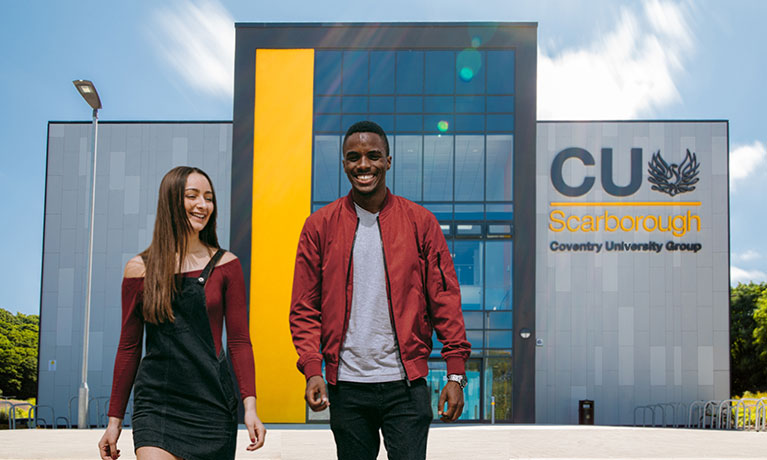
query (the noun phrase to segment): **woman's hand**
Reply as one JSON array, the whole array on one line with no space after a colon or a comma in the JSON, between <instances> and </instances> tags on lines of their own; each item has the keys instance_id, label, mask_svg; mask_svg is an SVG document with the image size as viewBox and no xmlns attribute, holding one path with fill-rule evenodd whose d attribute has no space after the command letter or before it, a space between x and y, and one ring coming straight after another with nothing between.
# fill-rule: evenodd
<instances>
[{"instance_id":1,"label":"woman's hand","mask_svg":"<svg viewBox=\"0 0 767 460\"><path fill-rule=\"evenodd\" d=\"M121 452L117 448L117 442L121 433L123 419L114 417L109 417L109 422L106 431L98 443L100 458L103 460L115 460L119 458Z\"/></svg>"},{"instance_id":2,"label":"woman's hand","mask_svg":"<svg viewBox=\"0 0 767 460\"><path fill-rule=\"evenodd\" d=\"M244 411L244 422L249 434L251 443L246 449L249 451L254 451L262 447L264 444L266 432L266 428L257 415L256 406L256 398L251 396L243 399Z\"/></svg>"}]
</instances>

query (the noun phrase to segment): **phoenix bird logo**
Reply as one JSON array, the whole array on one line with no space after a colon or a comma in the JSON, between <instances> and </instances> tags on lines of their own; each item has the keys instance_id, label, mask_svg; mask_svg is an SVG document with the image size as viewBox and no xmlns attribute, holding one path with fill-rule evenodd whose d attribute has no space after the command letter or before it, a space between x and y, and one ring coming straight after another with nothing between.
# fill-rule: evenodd
<instances>
[{"instance_id":1,"label":"phoenix bird logo","mask_svg":"<svg viewBox=\"0 0 767 460\"><path fill-rule=\"evenodd\" d=\"M687 148L685 159L679 164L673 163L669 165L661 156L659 150L653 155L651 160L648 164L649 182L653 184L652 189L665 193L673 197L678 194L689 192L695 190L695 185L698 181L699 167L695 153L691 153Z\"/></svg>"}]
</instances>

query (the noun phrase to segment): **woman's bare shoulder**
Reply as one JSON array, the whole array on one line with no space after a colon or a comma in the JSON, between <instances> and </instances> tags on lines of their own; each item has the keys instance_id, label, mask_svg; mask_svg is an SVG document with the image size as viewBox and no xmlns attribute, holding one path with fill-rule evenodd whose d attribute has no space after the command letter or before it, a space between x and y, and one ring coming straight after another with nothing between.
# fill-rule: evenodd
<instances>
[{"instance_id":1,"label":"woman's bare shoulder","mask_svg":"<svg viewBox=\"0 0 767 460\"><path fill-rule=\"evenodd\" d=\"M125 266L124 275L125 278L143 278L145 275L145 266L143 260L139 254L129 260Z\"/></svg>"},{"instance_id":2,"label":"woman's bare shoulder","mask_svg":"<svg viewBox=\"0 0 767 460\"><path fill-rule=\"evenodd\" d=\"M216 266L220 266L228 263L232 261L237 259L237 256L231 252L227 251L226 251L216 264Z\"/></svg>"}]
</instances>

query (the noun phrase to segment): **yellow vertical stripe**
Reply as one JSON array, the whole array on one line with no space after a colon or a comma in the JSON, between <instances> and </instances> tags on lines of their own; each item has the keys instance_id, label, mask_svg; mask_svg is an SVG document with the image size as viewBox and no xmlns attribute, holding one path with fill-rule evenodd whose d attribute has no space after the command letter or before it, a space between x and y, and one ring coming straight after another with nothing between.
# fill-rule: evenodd
<instances>
[{"instance_id":1,"label":"yellow vertical stripe","mask_svg":"<svg viewBox=\"0 0 767 460\"><path fill-rule=\"evenodd\" d=\"M288 321L295 256L299 234L305 219L310 213L311 187L313 71L314 49L257 49L256 54L254 125L252 233L250 312L250 330L254 351L259 415L264 422L305 423L304 379L295 366L297 356L290 337Z\"/></svg>"}]
</instances>

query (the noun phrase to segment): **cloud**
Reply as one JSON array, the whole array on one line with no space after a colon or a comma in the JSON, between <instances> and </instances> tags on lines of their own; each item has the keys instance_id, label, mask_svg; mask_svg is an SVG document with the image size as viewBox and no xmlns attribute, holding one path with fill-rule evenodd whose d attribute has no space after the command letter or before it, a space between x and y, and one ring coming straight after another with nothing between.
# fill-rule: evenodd
<instances>
[{"instance_id":1,"label":"cloud","mask_svg":"<svg viewBox=\"0 0 767 460\"><path fill-rule=\"evenodd\" d=\"M681 99L673 78L683 71L685 57L695 51L694 38L688 23L689 9L681 4L654 0L643 3L643 14L623 8L613 30L600 34L601 38L580 49L566 49L555 55L539 48L538 61L538 119L629 119L651 114L653 109L665 106Z\"/></svg>"},{"instance_id":2,"label":"cloud","mask_svg":"<svg viewBox=\"0 0 767 460\"><path fill-rule=\"evenodd\" d=\"M152 18L153 25L152 34L161 55L184 80L195 89L214 96L230 99L233 97L233 78L235 43L234 19L224 7L217 2L209 0L198 0L186 2L173 2L169 5L156 10Z\"/></svg>"},{"instance_id":3,"label":"cloud","mask_svg":"<svg viewBox=\"0 0 767 460\"><path fill-rule=\"evenodd\" d=\"M757 282L762 282L767 281L767 274L759 270L747 270L731 265L730 269L731 281L731 285L737 285L738 283Z\"/></svg>"},{"instance_id":4,"label":"cloud","mask_svg":"<svg viewBox=\"0 0 767 460\"><path fill-rule=\"evenodd\" d=\"M736 185L736 181L740 181L750 176L756 169L764 164L767 157L767 148L760 141L755 141L752 145L738 145L731 151L729 162L730 185L731 191L735 191Z\"/></svg>"},{"instance_id":5,"label":"cloud","mask_svg":"<svg viewBox=\"0 0 767 460\"><path fill-rule=\"evenodd\" d=\"M749 249L742 253L732 253L732 259L740 261L746 261L744 262L755 260L761 258L761 254L756 251Z\"/></svg>"}]
</instances>

